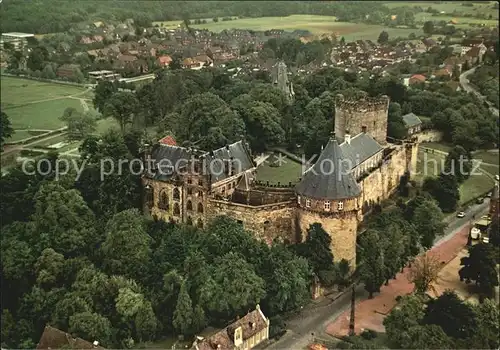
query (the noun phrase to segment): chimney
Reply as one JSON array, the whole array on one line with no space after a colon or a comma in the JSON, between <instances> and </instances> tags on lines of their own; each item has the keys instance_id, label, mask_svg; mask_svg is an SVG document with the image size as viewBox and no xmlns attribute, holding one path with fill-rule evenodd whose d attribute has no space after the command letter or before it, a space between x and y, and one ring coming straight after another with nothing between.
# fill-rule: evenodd
<instances>
[{"instance_id":1,"label":"chimney","mask_svg":"<svg viewBox=\"0 0 500 350\"><path fill-rule=\"evenodd\" d=\"M348 130L346 130L344 135L344 139L347 144L350 144L351 140L351 136Z\"/></svg>"}]
</instances>

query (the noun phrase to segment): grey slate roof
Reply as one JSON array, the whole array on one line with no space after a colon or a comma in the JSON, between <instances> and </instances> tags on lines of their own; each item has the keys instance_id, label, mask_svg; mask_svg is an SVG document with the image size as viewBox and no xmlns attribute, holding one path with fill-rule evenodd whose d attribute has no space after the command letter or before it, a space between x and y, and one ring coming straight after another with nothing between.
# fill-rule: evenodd
<instances>
[{"instance_id":1,"label":"grey slate roof","mask_svg":"<svg viewBox=\"0 0 500 350\"><path fill-rule=\"evenodd\" d=\"M212 183L217 182L229 177L224 170L224 160L232 160L233 174L239 173L254 168L255 166L246 147L242 141L239 141L205 154L207 168L206 171L212 175Z\"/></svg>"},{"instance_id":2,"label":"grey slate roof","mask_svg":"<svg viewBox=\"0 0 500 350\"><path fill-rule=\"evenodd\" d=\"M366 133L361 133L350 139L350 144L344 141L340 146L340 147L344 156L348 160L348 164L351 170L363 162L377 153L383 150L383 148L373 137Z\"/></svg>"},{"instance_id":3,"label":"grey slate roof","mask_svg":"<svg viewBox=\"0 0 500 350\"><path fill-rule=\"evenodd\" d=\"M356 197L361 193L360 189L346 163L345 158L335 136L332 136L316 162L312 167L305 172L301 181L296 187L297 194L310 198L330 200L346 199Z\"/></svg>"},{"instance_id":4,"label":"grey slate roof","mask_svg":"<svg viewBox=\"0 0 500 350\"><path fill-rule=\"evenodd\" d=\"M422 124L422 122L419 118L419 117L412 113L408 113L410 114L403 115L402 117L407 127L414 127L414 126Z\"/></svg>"},{"instance_id":5,"label":"grey slate roof","mask_svg":"<svg viewBox=\"0 0 500 350\"><path fill-rule=\"evenodd\" d=\"M254 164L252 159L243 142L239 141L234 143L210 152L198 151L198 154L205 158L204 164L205 168L204 174L210 174L212 183L217 182L229 177L225 169L225 160L230 161L232 165L233 175L254 168ZM187 148L161 144L157 144L152 151L152 158L160 171L146 175L156 180L164 181L170 179L174 175L174 170L178 170L181 166L186 165L186 161L193 157L193 152Z\"/></svg>"}]
</instances>

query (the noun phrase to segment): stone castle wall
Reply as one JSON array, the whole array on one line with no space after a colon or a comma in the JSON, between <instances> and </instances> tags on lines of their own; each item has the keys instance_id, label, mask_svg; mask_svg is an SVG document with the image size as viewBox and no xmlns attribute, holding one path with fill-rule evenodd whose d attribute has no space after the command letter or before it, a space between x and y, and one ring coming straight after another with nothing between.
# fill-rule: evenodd
<instances>
[{"instance_id":1,"label":"stone castle wall","mask_svg":"<svg viewBox=\"0 0 500 350\"><path fill-rule=\"evenodd\" d=\"M295 215L296 205L294 201L283 202L269 205L253 206L229 202L210 199L208 204L206 219L209 221L220 215L226 215L236 220L242 224L244 228L252 232L256 238L263 240L270 244L275 239L288 243L297 243L295 223Z\"/></svg>"},{"instance_id":2,"label":"stone castle wall","mask_svg":"<svg viewBox=\"0 0 500 350\"><path fill-rule=\"evenodd\" d=\"M370 207L389 197L398 187L401 178L410 167L414 157L416 165L416 154L413 150L402 145L395 146L394 151L390 155L386 156L381 166L375 169L367 176L358 182L362 190L360 201L364 207Z\"/></svg>"},{"instance_id":3,"label":"stone castle wall","mask_svg":"<svg viewBox=\"0 0 500 350\"><path fill-rule=\"evenodd\" d=\"M345 99L343 95L337 94L335 101L335 135L343 142L346 131L349 131L350 135L356 135L364 131L369 134L382 145L386 144L387 132L389 97L383 96L376 98L368 98L357 100Z\"/></svg>"},{"instance_id":4,"label":"stone castle wall","mask_svg":"<svg viewBox=\"0 0 500 350\"><path fill-rule=\"evenodd\" d=\"M302 235L302 241L306 238L308 228L315 223L321 223L323 228L330 236L332 240L331 247L335 263L345 258L350 264L351 268L356 267L356 241L358 222L357 211L350 211L332 214L324 214L300 208L297 210L298 222Z\"/></svg>"}]
</instances>

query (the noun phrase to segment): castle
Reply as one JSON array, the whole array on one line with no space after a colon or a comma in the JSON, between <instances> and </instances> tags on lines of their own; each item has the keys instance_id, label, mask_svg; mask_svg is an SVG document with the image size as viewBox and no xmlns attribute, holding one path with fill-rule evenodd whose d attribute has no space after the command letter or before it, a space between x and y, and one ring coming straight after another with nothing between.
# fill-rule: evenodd
<instances>
[{"instance_id":1,"label":"castle","mask_svg":"<svg viewBox=\"0 0 500 350\"><path fill-rule=\"evenodd\" d=\"M144 173L142 180L144 188L144 211L155 218L202 227L211 219L220 215L226 215L235 219L258 238L270 243L275 240L291 244L303 241L310 224L320 223L332 239L332 249L335 261L346 259L354 267L356 260L356 240L359 224L374 206L390 196L397 188L403 175L416 167L418 143L409 140L392 143L387 142L387 125L389 98L385 96L354 101L337 94L335 112L335 130L314 164L309 166L297 184L277 185L263 184L256 176L257 165L246 143L240 141L210 152L189 148L157 144L147 155L156 165Z\"/></svg>"}]
</instances>

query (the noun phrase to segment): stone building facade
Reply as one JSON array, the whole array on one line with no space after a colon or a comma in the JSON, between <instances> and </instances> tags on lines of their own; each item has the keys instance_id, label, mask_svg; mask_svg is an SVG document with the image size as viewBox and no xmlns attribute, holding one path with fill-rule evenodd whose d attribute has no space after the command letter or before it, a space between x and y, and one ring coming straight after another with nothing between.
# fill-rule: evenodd
<instances>
[{"instance_id":1,"label":"stone building facade","mask_svg":"<svg viewBox=\"0 0 500 350\"><path fill-rule=\"evenodd\" d=\"M356 238L359 223L374 206L390 196L397 188L402 176L416 169L418 142L417 137L396 143L386 142L388 105L387 97L361 101L359 106L338 96L334 131L316 162L305 171L298 185L268 186L259 182L256 173L256 164L246 143L240 141L209 152L168 145L157 145L148 155L157 164L143 175L144 197L144 212L158 219L188 224L202 228L211 220L220 215L227 215L233 218L260 239L270 243L276 240L291 244L303 241L310 225L319 222L332 239L332 252L336 261L346 259L354 267L356 259ZM166 160L169 166L161 165Z\"/></svg>"}]
</instances>

